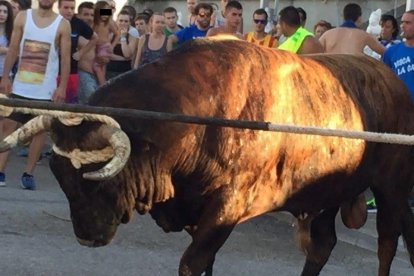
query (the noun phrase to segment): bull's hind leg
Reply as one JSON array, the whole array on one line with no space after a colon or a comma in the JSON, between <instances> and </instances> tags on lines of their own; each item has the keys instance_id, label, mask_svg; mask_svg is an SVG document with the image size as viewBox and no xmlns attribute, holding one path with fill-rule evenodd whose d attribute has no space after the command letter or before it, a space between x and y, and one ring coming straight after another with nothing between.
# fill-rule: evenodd
<instances>
[{"instance_id":1,"label":"bull's hind leg","mask_svg":"<svg viewBox=\"0 0 414 276\"><path fill-rule=\"evenodd\" d=\"M410 256L410 261L413 267L414 267L414 217L411 209L407 203L405 210L403 214L402 229L402 234L405 241L406 247L408 252Z\"/></svg>"},{"instance_id":2,"label":"bull's hind leg","mask_svg":"<svg viewBox=\"0 0 414 276\"><path fill-rule=\"evenodd\" d=\"M328 260L332 250L336 244L337 240L335 229L335 218L339 208L337 206L336 208L328 209L324 211L312 220L308 228L302 227L303 228L298 230L304 233L298 233L304 237L308 234L308 238L301 239L300 244L306 255L306 262L301 275L318 275Z\"/></svg>"},{"instance_id":3,"label":"bull's hind leg","mask_svg":"<svg viewBox=\"0 0 414 276\"><path fill-rule=\"evenodd\" d=\"M377 206L377 216L376 223L378 235L378 253L379 265L378 276L384 276L389 275L392 261L395 255L398 244L398 239L402 230L403 214L405 209L404 204L406 200L399 192L393 191L380 191L372 188L375 198Z\"/></svg>"}]
</instances>

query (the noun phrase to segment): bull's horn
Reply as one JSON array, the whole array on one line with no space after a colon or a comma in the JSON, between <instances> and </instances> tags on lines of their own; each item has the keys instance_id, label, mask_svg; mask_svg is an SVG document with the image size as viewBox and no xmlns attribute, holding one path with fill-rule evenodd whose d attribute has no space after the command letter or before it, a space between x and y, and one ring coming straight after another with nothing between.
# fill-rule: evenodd
<instances>
[{"instance_id":1,"label":"bull's horn","mask_svg":"<svg viewBox=\"0 0 414 276\"><path fill-rule=\"evenodd\" d=\"M82 176L86 179L98 181L99 180L103 180L114 176L122 170L129 158L130 153L131 149L130 141L128 137L122 130L105 125L102 125L98 132L103 138L108 140L114 151L114 155L111 161L106 164L103 168L97 171L85 173Z\"/></svg>"},{"instance_id":2,"label":"bull's horn","mask_svg":"<svg viewBox=\"0 0 414 276\"><path fill-rule=\"evenodd\" d=\"M42 131L50 130L51 120L52 118L49 116L40 115L32 119L9 135L2 141L0 143L0 153L8 150L31 139L35 135Z\"/></svg>"}]
</instances>

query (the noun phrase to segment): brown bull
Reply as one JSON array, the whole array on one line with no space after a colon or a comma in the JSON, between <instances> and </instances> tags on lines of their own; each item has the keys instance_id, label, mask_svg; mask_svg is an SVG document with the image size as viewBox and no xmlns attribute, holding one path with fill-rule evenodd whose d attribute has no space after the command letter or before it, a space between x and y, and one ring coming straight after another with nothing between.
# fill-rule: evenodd
<instances>
[{"instance_id":1,"label":"brown bull","mask_svg":"<svg viewBox=\"0 0 414 276\"><path fill-rule=\"evenodd\" d=\"M179 268L179 275L199 275L204 271L211 275L215 255L238 223L270 211L285 210L301 218L301 245L306 255L306 263L302 275L315 275L320 272L336 242L334 220L340 205L351 202L369 186L373 191L378 203L377 223L379 248L379 275L387 275L396 250L398 237L402 234L406 241L411 260L414 261L414 220L406 199L414 182L414 148L406 146L373 143L342 138L267 132L165 122L116 118L131 142L131 156L121 157L115 152L116 159L126 164L117 176L113 174L113 162L97 173L93 172L106 163L88 164L75 168L69 158L56 154L51 159L50 166L69 201L75 234L81 244L91 246L105 245L111 241L119 224L128 222L135 209L142 214L148 212L166 232L186 230L192 235L192 241L182 257ZM370 58L345 55L326 55L302 57L293 54L262 48L240 41L196 40L167 55L158 61L117 78L98 90L90 100L90 105L138 109L243 120L269 121L279 123L393 133L414 134L414 107L404 85L382 64ZM78 126L68 127L55 120L51 124L52 138L60 152L69 152L75 149L90 151L104 148L110 144L106 139L113 133L98 122L85 122ZM359 216L351 211L350 219ZM106 133L105 138L99 134L102 130ZM126 140L117 145L129 144ZM303 214L310 214L305 220Z\"/></svg>"}]
</instances>

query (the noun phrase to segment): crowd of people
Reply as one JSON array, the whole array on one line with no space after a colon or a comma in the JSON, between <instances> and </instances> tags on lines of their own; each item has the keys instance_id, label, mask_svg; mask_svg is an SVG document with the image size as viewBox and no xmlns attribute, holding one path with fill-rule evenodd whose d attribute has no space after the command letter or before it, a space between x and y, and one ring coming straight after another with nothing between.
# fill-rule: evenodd
<instances>
[{"instance_id":1,"label":"crowd of people","mask_svg":"<svg viewBox=\"0 0 414 276\"><path fill-rule=\"evenodd\" d=\"M396 19L391 15L382 15L380 20L381 32L377 38L360 28L362 23L362 11L360 6L354 3L348 4L343 8L343 24L335 28L328 22L322 19L316 23L312 31L306 29L307 12L299 7L288 6L279 11L277 18L273 18L263 9L257 9L249 17L253 24L253 29L243 32L243 9L241 1L229 0L221 0L220 5L216 6L194 0L187 0L187 23L184 27L178 24L178 13L174 7L167 7L162 11L145 10L137 12L133 6L125 5L114 19L116 4L114 0L106 0L95 3L85 1L81 2L75 14L76 0L39 0L39 9L31 9L31 0L0 0L0 91L10 97L33 100L88 104L88 99L95 90L109 80L123 73L155 61L168 52L193 39L220 34L229 34L258 45L288 51L299 54L326 53L363 54L367 45L373 51L404 81L414 100L414 10L405 12L399 27ZM44 133L39 133L32 141L28 149L27 164L21 180L23 189L35 189L33 171L39 158L46 137ZM24 123L31 117L14 114L1 120L2 138L14 131L19 123ZM0 186L5 186L6 180L5 171L8 153L0 153ZM59 15L53 11L54 2L58 2ZM274 28L268 33L264 31L269 22Z\"/></svg>"}]
</instances>

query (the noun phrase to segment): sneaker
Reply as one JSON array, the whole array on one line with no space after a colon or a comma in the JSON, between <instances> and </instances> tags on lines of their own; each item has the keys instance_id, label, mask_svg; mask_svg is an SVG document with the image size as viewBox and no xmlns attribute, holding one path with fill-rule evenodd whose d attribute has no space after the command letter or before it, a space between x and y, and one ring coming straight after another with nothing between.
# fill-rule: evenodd
<instances>
[{"instance_id":1,"label":"sneaker","mask_svg":"<svg viewBox=\"0 0 414 276\"><path fill-rule=\"evenodd\" d=\"M368 213L376 213L377 211L376 203L375 198L373 198L371 199L366 202L367 208Z\"/></svg>"},{"instance_id":2,"label":"sneaker","mask_svg":"<svg viewBox=\"0 0 414 276\"><path fill-rule=\"evenodd\" d=\"M5 174L2 172L0 172L0 187L2 187L6 186L5 178Z\"/></svg>"},{"instance_id":3,"label":"sneaker","mask_svg":"<svg viewBox=\"0 0 414 276\"><path fill-rule=\"evenodd\" d=\"M35 190L36 187L34 179L34 176L29 174L25 172L22 176L21 179L21 187L24 189L31 190Z\"/></svg>"}]
</instances>

